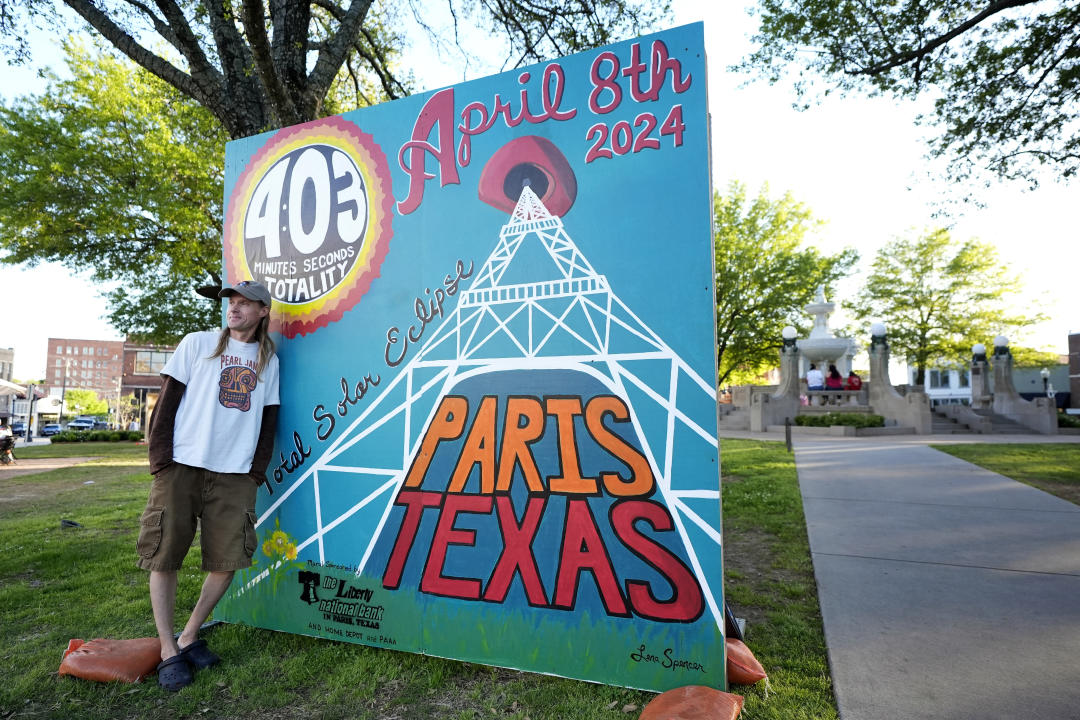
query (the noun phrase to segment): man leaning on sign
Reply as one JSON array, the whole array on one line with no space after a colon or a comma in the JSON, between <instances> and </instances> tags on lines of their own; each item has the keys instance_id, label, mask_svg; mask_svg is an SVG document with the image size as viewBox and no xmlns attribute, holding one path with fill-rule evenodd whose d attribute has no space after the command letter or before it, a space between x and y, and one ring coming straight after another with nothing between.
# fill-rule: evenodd
<instances>
[{"instance_id":1,"label":"man leaning on sign","mask_svg":"<svg viewBox=\"0 0 1080 720\"><path fill-rule=\"evenodd\" d=\"M198 636L199 629L228 588L235 570L249 567L257 544L255 529L255 497L270 460L279 406L279 366L268 328L271 297L266 287L251 280L221 289L219 297L228 298L227 323L221 331L196 332L185 336L161 372L164 381L148 432L150 468L154 477L137 542L138 566L150 572L149 587L155 621L161 644L161 662L157 669L160 686L176 691L192 683L194 670L215 665L220 660ZM182 632L174 639L173 626L178 571L193 541L197 526L201 528L202 569L208 572L198 600Z\"/></svg>"}]
</instances>

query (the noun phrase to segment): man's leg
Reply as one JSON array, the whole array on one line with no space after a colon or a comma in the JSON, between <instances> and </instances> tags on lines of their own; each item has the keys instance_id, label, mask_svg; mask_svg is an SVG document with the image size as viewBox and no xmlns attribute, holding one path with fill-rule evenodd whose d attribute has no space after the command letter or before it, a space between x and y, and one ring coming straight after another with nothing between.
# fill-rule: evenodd
<instances>
[{"instance_id":1,"label":"man's leg","mask_svg":"<svg viewBox=\"0 0 1080 720\"><path fill-rule=\"evenodd\" d=\"M234 575L234 571L210 571L204 581L199 599L179 638L179 647L186 647L198 639L198 632L228 588ZM171 623L170 625L170 640L171 636Z\"/></svg>"},{"instance_id":2,"label":"man's leg","mask_svg":"<svg viewBox=\"0 0 1080 720\"><path fill-rule=\"evenodd\" d=\"M176 641L173 636L173 627L177 581L177 571L151 571L149 581L150 594L154 617L161 645L161 659L165 660L178 654L179 650Z\"/></svg>"}]
</instances>

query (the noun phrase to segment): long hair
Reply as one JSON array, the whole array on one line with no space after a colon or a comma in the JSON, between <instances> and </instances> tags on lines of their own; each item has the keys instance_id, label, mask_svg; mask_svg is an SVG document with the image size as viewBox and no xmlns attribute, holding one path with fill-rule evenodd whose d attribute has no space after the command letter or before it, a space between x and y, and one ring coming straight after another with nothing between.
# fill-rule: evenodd
<instances>
[{"instance_id":1,"label":"long hair","mask_svg":"<svg viewBox=\"0 0 1080 720\"><path fill-rule=\"evenodd\" d=\"M259 343L256 375L261 379L261 374L275 352L276 346L269 332L269 314L262 318L255 332L253 340ZM225 352L230 336L230 330L227 325L221 331L215 349L208 359L219 357Z\"/></svg>"}]
</instances>

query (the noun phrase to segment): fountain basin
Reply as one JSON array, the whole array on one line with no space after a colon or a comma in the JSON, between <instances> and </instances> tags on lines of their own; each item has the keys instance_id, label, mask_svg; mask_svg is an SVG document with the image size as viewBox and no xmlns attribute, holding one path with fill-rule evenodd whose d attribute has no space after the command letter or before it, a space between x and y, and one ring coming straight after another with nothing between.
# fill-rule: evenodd
<instances>
[{"instance_id":1,"label":"fountain basin","mask_svg":"<svg viewBox=\"0 0 1080 720\"><path fill-rule=\"evenodd\" d=\"M855 350L852 339L840 337L810 337L796 341L799 351L807 361L817 363L834 363L847 354L853 354Z\"/></svg>"}]
</instances>

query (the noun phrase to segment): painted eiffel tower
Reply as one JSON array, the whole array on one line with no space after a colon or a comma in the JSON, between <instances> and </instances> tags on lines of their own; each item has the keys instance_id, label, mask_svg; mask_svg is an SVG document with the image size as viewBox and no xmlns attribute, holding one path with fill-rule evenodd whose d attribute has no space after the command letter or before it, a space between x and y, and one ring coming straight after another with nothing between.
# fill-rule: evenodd
<instances>
[{"instance_id":1,"label":"painted eiffel tower","mask_svg":"<svg viewBox=\"0 0 1080 720\"><path fill-rule=\"evenodd\" d=\"M392 503L440 401L464 380L491 372L546 369L578 371L593 377L627 404L635 430L717 624L723 628L723 610L709 584L722 582L719 577L707 578L694 548L715 546L717 555L721 549L718 471L704 478L679 471L680 459L717 455L715 392L714 383L701 377L619 299L604 276L596 272L567 232L560 217L551 215L532 189L525 186L496 247L441 324L406 365L379 392L353 422L257 520L261 527L286 503L298 503L313 515L297 546L303 557L340 563L344 554L354 558L357 574L362 573L392 508Z\"/></svg>"}]
</instances>

